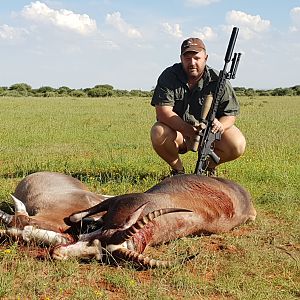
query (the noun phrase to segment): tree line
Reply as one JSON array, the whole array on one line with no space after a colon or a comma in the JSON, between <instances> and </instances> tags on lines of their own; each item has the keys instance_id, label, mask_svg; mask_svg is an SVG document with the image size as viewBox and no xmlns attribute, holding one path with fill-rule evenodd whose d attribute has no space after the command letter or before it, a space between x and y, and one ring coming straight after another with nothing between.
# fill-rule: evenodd
<instances>
[{"instance_id":1,"label":"tree line","mask_svg":"<svg viewBox=\"0 0 300 300\"><path fill-rule=\"evenodd\" d=\"M92 88L78 89L72 89L66 86L62 86L58 88L54 88L49 86L45 86L35 89L34 89L29 85L25 83L17 83L7 87L0 87L0 96L23 97L31 96L32 97L94 97L120 97L124 96L147 97L151 97L153 94L153 88L151 91L135 90L124 90L114 89L114 87L108 84L96 85ZM286 88L278 88L267 90L263 90L257 89L241 87L234 87L237 96L246 96L250 97L261 96L300 96L300 84L292 87Z\"/></svg>"},{"instance_id":2,"label":"tree line","mask_svg":"<svg viewBox=\"0 0 300 300\"><path fill-rule=\"evenodd\" d=\"M299 96L300 94L300 85L297 85L292 87L286 88L278 88L266 90L258 89L256 90L252 88L236 87L234 87L235 93L236 91L237 96L247 96L251 97L258 96Z\"/></svg>"},{"instance_id":3,"label":"tree line","mask_svg":"<svg viewBox=\"0 0 300 300\"><path fill-rule=\"evenodd\" d=\"M92 88L78 89L72 89L66 86L62 86L57 89L49 86L44 86L37 89L34 89L29 85L25 83L16 83L9 87L0 87L0 96L25 97L29 96L34 97L79 97L111 97L132 96L147 97L152 96L152 91L132 90L122 90L116 89L112 86L107 84L97 85Z\"/></svg>"}]
</instances>

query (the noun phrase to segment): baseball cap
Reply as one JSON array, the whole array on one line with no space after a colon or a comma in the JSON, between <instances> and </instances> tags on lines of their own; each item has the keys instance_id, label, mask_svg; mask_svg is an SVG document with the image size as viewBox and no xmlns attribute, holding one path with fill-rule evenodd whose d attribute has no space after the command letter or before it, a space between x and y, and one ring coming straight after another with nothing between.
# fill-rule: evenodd
<instances>
[{"instance_id":1,"label":"baseball cap","mask_svg":"<svg viewBox=\"0 0 300 300\"><path fill-rule=\"evenodd\" d=\"M202 40L198 38L189 38L185 40L184 40L181 46L181 54L183 54L189 51L198 52L199 52L206 49L204 44Z\"/></svg>"}]
</instances>

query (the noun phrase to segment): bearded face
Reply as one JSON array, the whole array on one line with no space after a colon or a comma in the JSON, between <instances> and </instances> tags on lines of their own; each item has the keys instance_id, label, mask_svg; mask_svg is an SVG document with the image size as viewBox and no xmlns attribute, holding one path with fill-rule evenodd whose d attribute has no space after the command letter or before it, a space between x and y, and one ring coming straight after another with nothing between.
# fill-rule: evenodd
<instances>
[{"instance_id":1,"label":"bearded face","mask_svg":"<svg viewBox=\"0 0 300 300\"><path fill-rule=\"evenodd\" d=\"M203 51L197 52L190 51L181 55L181 62L186 73L188 77L188 79L193 80L200 79L203 73L205 68L208 55L207 55L205 50L201 50Z\"/></svg>"}]
</instances>

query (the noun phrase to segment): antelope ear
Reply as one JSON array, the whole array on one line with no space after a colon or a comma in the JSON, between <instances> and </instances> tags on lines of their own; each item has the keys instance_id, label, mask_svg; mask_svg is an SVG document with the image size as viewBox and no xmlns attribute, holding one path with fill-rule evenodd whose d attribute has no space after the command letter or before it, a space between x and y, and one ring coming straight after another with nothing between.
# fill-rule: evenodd
<instances>
[{"instance_id":1,"label":"antelope ear","mask_svg":"<svg viewBox=\"0 0 300 300\"><path fill-rule=\"evenodd\" d=\"M130 227L137 222L137 221L145 207L148 203L148 202L139 207L126 219L124 224L123 225L120 229L124 230Z\"/></svg>"},{"instance_id":2,"label":"antelope ear","mask_svg":"<svg viewBox=\"0 0 300 300\"><path fill-rule=\"evenodd\" d=\"M15 213L20 213L28 215L26 208L23 202L22 202L14 196L11 193L10 197L11 196L14 202L15 209Z\"/></svg>"}]
</instances>

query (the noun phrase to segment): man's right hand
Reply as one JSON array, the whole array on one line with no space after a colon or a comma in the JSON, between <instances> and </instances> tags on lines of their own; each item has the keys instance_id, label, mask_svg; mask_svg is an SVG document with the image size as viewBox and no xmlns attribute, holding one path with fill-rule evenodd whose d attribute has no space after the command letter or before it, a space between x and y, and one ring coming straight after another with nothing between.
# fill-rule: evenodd
<instances>
[{"instance_id":1,"label":"man's right hand","mask_svg":"<svg viewBox=\"0 0 300 300\"><path fill-rule=\"evenodd\" d=\"M156 116L158 121L163 123L167 125L171 128L182 133L183 136L186 137L190 138L192 140L195 138L198 133L198 129L190 124L189 124L184 121L173 111L173 107L171 106L156 106Z\"/></svg>"}]
</instances>

